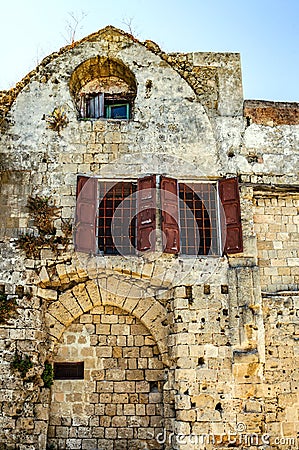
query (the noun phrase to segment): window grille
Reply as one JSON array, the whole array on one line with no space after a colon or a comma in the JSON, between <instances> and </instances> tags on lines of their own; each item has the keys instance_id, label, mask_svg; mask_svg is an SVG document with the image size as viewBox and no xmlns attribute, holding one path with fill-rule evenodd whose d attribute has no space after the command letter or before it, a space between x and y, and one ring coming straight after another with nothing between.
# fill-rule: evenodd
<instances>
[{"instance_id":1,"label":"window grille","mask_svg":"<svg viewBox=\"0 0 299 450\"><path fill-rule=\"evenodd\" d=\"M123 254L125 255L134 253L136 234L136 220L135 216L136 204L136 197L133 195L136 190L136 183L128 182L108 182L102 181L99 187L101 200L99 206L98 229L98 245L99 251L105 254Z\"/></svg>"},{"instance_id":2,"label":"window grille","mask_svg":"<svg viewBox=\"0 0 299 450\"><path fill-rule=\"evenodd\" d=\"M77 193L76 220L74 241L76 250L86 253L95 254L99 252L106 255L132 255L147 251L155 251L156 213L161 212L161 229L163 233L163 252L168 253L187 255L220 255L224 252L230 254L243 252L242 231L238 182L237 178L219 180L218 183L186 182L177 183L176 179L161 176L161 186L156 190L156 175L139 178L137 182L127 181L103 181L96 178L83 176L78 176ZM160 188L160 195L156 195ZM137 201L139 210L137 215ZM137 196L133 195L137 190Z\"/></svg>"},{"instance_id":3,"label":"window grille","mask_svg":"<svg viewBox=\"0 0 299 450\"><path fill-rule=\"evenodd\" d=\"M217 193L215 185L206 183L179 183L180 213L181 249L181 253L187 255L208 255L219 254L218 223L217 217L218 205Z\"/></svg>"}]
</instances>

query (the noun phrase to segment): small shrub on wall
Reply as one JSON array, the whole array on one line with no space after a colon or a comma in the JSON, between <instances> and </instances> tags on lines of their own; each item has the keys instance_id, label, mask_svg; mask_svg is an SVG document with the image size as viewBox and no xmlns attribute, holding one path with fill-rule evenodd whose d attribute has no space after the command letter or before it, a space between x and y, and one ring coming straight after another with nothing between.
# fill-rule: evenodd
<instances>
[{"instance_id":1,"label":"small shrub on wall","mask_svg":"<svg viewBox=\"0 0 299 450\"><path fill-rule=\"evenodd\" d=\"M34 225L38 229L36 233L28 231L18 237L17 246L25 252L27 258L40 258L40 250L43 248L50 248L55 255L59 254L59 250L66 250L70 237L72 233L72 225L70 220L62 220L62 224L61 229L64 236L57 236L54 224L55 219L60 218L60 208L56 207L54 202L51 201L51 197L34 196L36 197L29 196L27 206Z\"/></svg>"}]
</instances>

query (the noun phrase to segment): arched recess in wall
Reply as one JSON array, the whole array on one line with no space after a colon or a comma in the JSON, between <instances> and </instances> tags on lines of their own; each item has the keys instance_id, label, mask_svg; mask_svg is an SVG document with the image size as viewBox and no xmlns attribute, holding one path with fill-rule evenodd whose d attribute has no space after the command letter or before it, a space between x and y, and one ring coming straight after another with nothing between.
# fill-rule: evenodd
<instances>
[{"instance_id":1,"label":"arched recess in wall","mask_svg":"<svg viewBox=\"0 0 299 450\"><path fill-rule=\"evenodd\" d=\"M169 400L164 397L165 369L156 345L151 335L138 319L116 307L102 305L94 308L76 319L65 331L56 346L54 356L54 382L51 388L51 400L49 412L48 445L54 448L97 448L118 449L163 448L155 438L161 433L164 426L164 402Z\"/></svg>"},{"instance_id":2,"label":"arched recess in wall","mask_svg":"<svg viewBox=\"0 0 299 450\"><path fill-rule=\"evenodd\" d=\"M77 109L79 118L85 118L96 119L100 118L119 119L129 119L132 117L137 88L135 77L131 70L120 60L104 57L95 57L87 60L80 64L73 72L70 79L70 91Z\"/></svg>"},{"instance_id":3,"label":"arched recess in wall","mask_svg":"<svg viewBox=\"0 0 299 450\"><path fill-rule=\"evenodd\" d=\"M155 341L159 350L164 365L171 366L171 361L168 352L168 343L169 327L167 313L164 307L154 297L143 297L142 293L143 289L133 286L132 283L110 276L106 283L118 283L117 287L117 291L123 293L120 295L112 294L107 290L99 288L96 282L91 280L84 283L79 283L71 289L61 294L58 300L50 304L45 314L45 320L48 331L48 335L52 342L52 349L67 327L83 314L88 312L98 306L115 306L139 319L141 323L145 326ZM134 290L134 296L131 294Z\"/></svg>"}]
</instances>

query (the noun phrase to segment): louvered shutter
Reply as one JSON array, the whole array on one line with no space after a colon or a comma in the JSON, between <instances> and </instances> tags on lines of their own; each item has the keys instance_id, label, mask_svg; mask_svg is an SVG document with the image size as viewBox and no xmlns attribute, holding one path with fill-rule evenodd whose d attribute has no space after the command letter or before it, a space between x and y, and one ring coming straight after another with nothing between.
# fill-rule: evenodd
<instances>
[{"instance_id":1,"label":"louvered shutter","mask_svg":"<svg viewBox=\"0 0 299 450\"><path fill-rule=\"evenodd\" d=\"M179 211L178 184L176 179L161 176L161 209L162 221L163 243L163 248L165 253L177 254L180 249L179 217Z\"/></svg>"},{"instance_id":2,"label":"louvered shutter","mask_svg":"<svg viewBox=\"0 0 299 450\"><path fill-rule=\"evenodd\" d=\"M75 250L80 252L96 254L96 220L97 198L97 192L98 180L94 178L79 176L77 180L77 194L76 213L75 234L74 236Z\"/></svg>"},{"instance_id":3,"label":"louvered shutter","mask_svg":"<svg viewBox=\"0 0 299 450\"><path fill-rule=\"evenodd\" d=\"M137 250L142 251L155 250L155 241L156 219L156 175L152 175L139 179L138 178L137 191Z\"/></svg>"},{"instance_id":4,"label":"louvered shutter","mask_svg":"<svg viewBox=\"0 0 299 450\"><path fill-rule=\"evenodd\" d=\"M224 253L231 254L242 252L243 250L242 230L241 223L240 203L238 182L237 178L231 178L229 179L219 180L219 193L225 216L221 222L225 222L226 229L223 230L223 235L226 236L224 248Z\"/></svg>"}]
</instances>

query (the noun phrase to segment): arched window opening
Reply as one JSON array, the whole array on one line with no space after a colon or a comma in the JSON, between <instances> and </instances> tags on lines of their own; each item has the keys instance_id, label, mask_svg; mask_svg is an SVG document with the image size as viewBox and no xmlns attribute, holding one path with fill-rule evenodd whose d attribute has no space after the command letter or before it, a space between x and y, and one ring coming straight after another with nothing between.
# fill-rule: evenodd
<instances>
[{"instance_id":1,"label":"arched window opening","mask_svg":"<svg viewBox=\"0 0 299 450\"><path fill-rule=\"evenodd\" d=\"M130 119L135 93L132 89L126 82L115 76L110 77L103 77L93 80L85 85L80 92L80 116L84 118Z\"/></svg>"},{"instance_id":2,"label":"arched window opening","mask_svg":"<svg viewBox=\"0 0 299 450\"><path fill-rule=\"evenodd\" d=\"M74 72L71 77L70 84L70 89L75 101L79 118L100 119L98 118L117 119L131 119L136 94L136 85L135 78L132 72L120 61L104 58L93 58L81 64Z\"/></svg>"}]
</instances>

